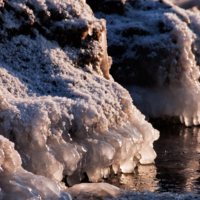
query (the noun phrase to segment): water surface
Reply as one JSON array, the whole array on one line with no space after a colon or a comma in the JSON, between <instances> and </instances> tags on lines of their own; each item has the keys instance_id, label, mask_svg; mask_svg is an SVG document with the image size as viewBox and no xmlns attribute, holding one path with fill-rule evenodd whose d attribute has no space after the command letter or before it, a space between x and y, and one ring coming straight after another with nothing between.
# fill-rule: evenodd
<instances>
[{"instance_id":1,"label":"water surface","mask_svg":"<svg viewBox=\"0 0 200 200\"><path fill-rule=\"evenodd\" d=\"M123 174L121 173L117 175L111 174L110 178L106 181L122 189L144 192L145 191L149 191L157 193L169 192L178 193L184 193L191 192L195 194L200 194L200 129L199 127L187 128L181 125L167 125L163 126L159 126L155 127L160 131L160 137L158 141L154 142L154 148L157 153L157 157L154 164L148 165L139 165L135 170L135 174Z\"/></svg>"}]
</instances>

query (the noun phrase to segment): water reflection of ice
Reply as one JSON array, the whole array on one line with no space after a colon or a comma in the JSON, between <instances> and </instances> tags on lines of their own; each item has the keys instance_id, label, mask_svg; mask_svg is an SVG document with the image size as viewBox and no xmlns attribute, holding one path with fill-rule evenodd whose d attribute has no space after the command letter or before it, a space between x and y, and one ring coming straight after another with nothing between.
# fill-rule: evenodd
<instances>
[{"instance_id":1,"label":"water reflection of ice","mask_svg":"<svg viewBox=\"0 0 200 200\"><path fill-rule=\"evenodd\" d=\"M158 156L155 161L155 165L139 165L135 170L134 174L124 174L112 175L107 181L112 184L123 189L143 192L146 191L161 193L165 192L182 193L192 192L193 193L200 193L200 166L199 162L200 156L200 127L186 128L183 126L163 126L161 127L155 127L160 130L161 136L159 140L155 142L154 147L156 151Z\"/></svg>"},{"instance_id":2,"label":"water reflection of ice","mask_svg":"<svg viewBox=\"0 0 200 200\"><path fill-rule=\"evenodd\" d=\"M124 189L136 191L142 191L140 192L149 191L153 192L158 189L159 189L158 182L159 182L156 177L157 171L157 169L155 165L153 164L149 165L138 165L138 166L135 170L134 174L121 174L115 175L115 176L108 179L108 182L112 183L112 184L121 188Z\"/></svg>"},{"instance_id":3,"label":"water reflection of ice","mask_svg":"<svg viewBox=\"0 0 200 200\"><path fill-rule=\"evenodd\" d=\"M156 180L156 176L157 172L155 165L151 164L153 165L139 165L135 173L135 177L130 174L128 175L122 174L120 178L120 183L125 185L129 185L129 188L130 186L132 190L137 191L141 191L143 192L147 190L153 192L157 189L158 189L158 180Z\"/></svg>"},{"instance_id":4,"label":"water reflection of ice","mask_svg":"<svg viewBox=\"0 0 200 200\"><path fill-rule=\"evenodd\" d=\"M197 141L197 145L196 149L197 153L199 153L200 155L200 129L196 127L194 129L194 136L195 136Z\"/></svg>"}]
</instances>

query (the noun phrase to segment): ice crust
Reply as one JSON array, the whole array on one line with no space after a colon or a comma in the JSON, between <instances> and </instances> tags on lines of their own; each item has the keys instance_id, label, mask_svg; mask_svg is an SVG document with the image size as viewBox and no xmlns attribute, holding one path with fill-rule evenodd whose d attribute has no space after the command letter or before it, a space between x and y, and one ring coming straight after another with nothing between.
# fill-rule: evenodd
<instances>
[{"instance_id":1,"label":"ice crust","mask_svg":"<svg viewBox=\"0 0 200 200\"><path fill-rule=\"evenodd\" d=\"M91 9L83 0L64 0L60 1L46 0L11 0L0 3L0 19L2 23L0 29L0 134L14 143L16 151L14 157L20 155L21 159L17 157L19 163L15 166L20 166L22 161L22 167L30 172L26 172L20 167L20 171L11 171L8 165L4 166L0 182L4 186L1 191L9 196L9 190L16 191L17 198L28 195L32 196L32 190L43 199L59 198L59 194L64 199L65 194L60 194L60 189L56 185L57 183L51 180L60 181L64 178L70 186L80 182L83 178L83 174L86 172L90 182L96 182L103 177L108 177L110 170L109 166L113 166L115 174L120 170L125 173L132 173L138 162L145 164L154 162L156 155L153 149L153 142L158 139L159 134L132 103L132 100L127 90L112 80L109 71L112 60L107 54L106 33L105 20L100 20L95 18ZM46 182L48 186L40 189L40 181ZM36 183L31 183L32 178ZM8 181L13 180L13 184Z\"/></svg>"},{"instance_id":2,"label":"ice crust","mask_svg":"<svg viewBox=\"0 0 200 200\"><path fill-rule=\"evenodd\" d=\"M114 198L120 197L123 193L123 191L118 188L107 183L82 183L80 184L75 185L72 187L67 189L67 192L73 197L71 198L86 199L100 199L111 198L116 197Z\"/></svg>"},{"instance_id":3,"label":"ice crust","mask_svg":"<svg viewBox=\"0 0 200 200\"><path fill-rule=\"evenodd\" d=\"M199 66L200 62L199 57L199 38L200 16L197 11L185 10L173 5L172 2L165 0L161 1L157 0L137 1L132 0L120 4L119 1L104 2L95 15L100 18L105 18L107 22L108 37L108 52L113 58L113 66L111 69L114 79L124 85L129 85L128 88L136 105L140 104L142 112L149 117L178 116L187 126L200 124L200 106L199 102L200 96L199 76L200 76ZM110 13L108 8L112 5L118 7Z\"/></svg>"},{"instance_id":4,"label":"ice crust","mask_svg":"<svg viewBox=\"0 0 200 200\"><path fill-rule=\"evenodd\" d=\"M71 196L65 192L61 191L59 184L55 181L49 179L42 176L37 176L25 170L21 167L22 162L19 154L14 148L14 144L0 134L0 189L1 187L0 196L1 200L30 200L34 199L37 200L43 199L62 200L71 200Z\"/></svg>"}]
</instances>

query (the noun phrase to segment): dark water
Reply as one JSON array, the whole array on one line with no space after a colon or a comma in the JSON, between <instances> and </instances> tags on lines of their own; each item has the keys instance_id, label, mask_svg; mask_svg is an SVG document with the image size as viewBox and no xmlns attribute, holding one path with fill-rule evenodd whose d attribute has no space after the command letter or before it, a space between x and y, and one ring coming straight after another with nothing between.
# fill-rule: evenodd
<instances>
[{"instance_id":1,"label":"dark water","mask_svg":"<svg viewBox=\"0 0 200 200\"><path fill-rule=\"evenodd\" d=\"M157 157L154 164L150 165L140 165L136 169L134 174L120 174L116 175L112 174L106 182L108 182L122 189L145 192L146 190L157 193L169 192L178 193L182 193L191 192L196 194L200 194L200 129L199 127L187 128L183 126L179 125L169 125L171 126L166 126L154 127L159 130L161 135L159 140L154 143L154 148L157 154Z\"/></svg>"}]
</instances>

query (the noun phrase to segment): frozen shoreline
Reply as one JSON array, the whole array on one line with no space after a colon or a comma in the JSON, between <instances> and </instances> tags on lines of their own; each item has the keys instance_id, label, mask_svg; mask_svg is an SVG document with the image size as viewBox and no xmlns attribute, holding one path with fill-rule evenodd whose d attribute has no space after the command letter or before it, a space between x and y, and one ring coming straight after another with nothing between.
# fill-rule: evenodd
<instances>
[{"instance_id":1,"label":"frozen shoreline","mask_svg":"<svg viewBox=\"0 0 200 200\"><path fill-rule=\"evenodd\" d=\"M139 162L144 164L153 163L156 156L152 143L159 138L159 132L151 125L134 105L128 91L114 81L109 73L111 59L107 53L106 30L105 20L95 18L91 10L84 0L64 0L57 2L53 0L39 0L35 1L29 0L12 0L0 4L0 18L3 22L0 28L0 88L0 137L2 157L1 183L6 182L1 192L3 199L14 197L20 199L24 195L28 198L41 198L46 199L51 198L56 199L71 198L61 191L66 189L65 184L61 183L62 188L57 184L63 181L70 186L80 183L86 173L90 182L98 182L101 178L109 176L111 166L116 174L120 170L124 173L132 173ZM38 179L45 183L44 190L39 190L37 183ZM47 191L52 189L52 198L50 192ZM8 152L10 147L13 153ZM14 180L9 183L9 178ZM32 182L28 186L26 182Z\"/></svg>"},{"instance_id":2,"label":"frozen shoreline","mask_svg":"<svg viewBox=\"0 0 200 200\"><path fill-rule=\"evenodd\" d=\"M116 174L120 171L124 173L133 173L138 163L143 164L153 163L156 157L153 144L159 137L159 132L149 123L145 120L145 116L134 106L130 93L115 81L109 73L112 60L107 53L106 24L105 20L94 17L93 13L84 0L63 0L59 1L53 0L12 0L0 3L0 57L0 178L0 199L39 199L62 199L68 200L72 198L66 192L71 192L74 196L83 195L84 199L89 196L105 198L104 193L109 197L114 196L118 198L122 191L107 184L95 184L102 178L107 178L110 173L110 165ZM189 18L194 19L194 27L198 22L198 17L193 13L185 13L181 10L175 8L176 15L171 13L165 16L165 20L170 20L169 28L174 23L172 35L177 37L177 45L184 59L180 66L184 63L185 74L181 69L181 80L177 74L170 73L173 77L172 82L180 81L181 86L187 87L186 96L191 94L190 88L198 89L196 79L200 76L190 46L194 40L195 34L188 30ZM164 194L160 195L149 193L145 194L126 192L119 199L133 198L137 196L142 199L149 198L177 198L187 198L189 194L184 195ZM189 118L194 115L188 111L188 107L184 107L188 102L184 101L180 113ZM84 178L85 172L92 184L79 184ZM189 101L195 102L199 95L192 91ZM161 70L159 80L164 84L165 73ZM168 5L163 4L161 11L158 7L159 15L163 15L162 9L169 9ZM147 3L157 9L157 2L149 0ZM141 29L139 35L148 34L148 31ZM159 30L166 30L159 24ZM67 188L65 183L75 187ZM185 121L186 125L191 125L190 121ZM192 110L199 109L197 104ZM194 117L199 117L199 113L195 113ZM182 33L187 28L187 35ZM124 34L129 37L129 33L125 31ZM147 11L148 6L142 4ZM155 57L154 53L149 56ZM111 22L108 27L112 27ZM183 35L179 38L179 33ZM200 123L197 118L196 123Z\"/></svg>"}]
</instances>

